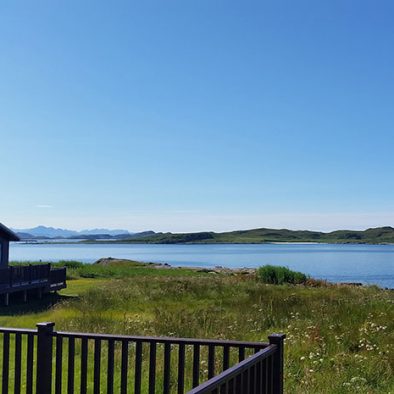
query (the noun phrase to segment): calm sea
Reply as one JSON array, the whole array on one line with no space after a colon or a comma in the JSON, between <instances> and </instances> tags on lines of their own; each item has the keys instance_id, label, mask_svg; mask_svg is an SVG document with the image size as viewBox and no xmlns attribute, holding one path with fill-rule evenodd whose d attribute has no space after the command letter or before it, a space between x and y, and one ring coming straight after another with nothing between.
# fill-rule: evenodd
<instances>
[{"instance_id":1,"label":"calm sea","mask_svg":"<svg viewBox=\"0 0 394 394\"><path fill-rule=\"evenodd\" d=\"M254 245L250 244L178 245L115 244L117 245L99 244L25 244L13 243L10 249L10 260L15 261L43 261L76 260L91 263L103 257L124 258L148 262L168 263L175 266L186 266L211 267L220 266L232 268L255 267L265 264L282 265L309 274L314 277L336 282L361 282L367 284L376 284L383 287L394 288L394 245L338 245L316 244L266 244Z\"/></svg>"}]
</instances>

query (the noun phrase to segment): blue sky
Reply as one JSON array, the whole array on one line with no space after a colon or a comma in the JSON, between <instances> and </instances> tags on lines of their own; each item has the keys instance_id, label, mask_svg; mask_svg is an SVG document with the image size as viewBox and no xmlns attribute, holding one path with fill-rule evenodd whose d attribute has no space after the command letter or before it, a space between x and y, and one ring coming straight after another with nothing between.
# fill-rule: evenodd
<instances>
[{"instance_id":1,"label":"blue sky","mask_svg":"<svg viewBox=\"0 0 394 394\"><path fill-rule=\"evenodd\" d=\"M1 162L0 221L14 227L28 227L40 224L77 229L92 227L126 228L133 231L150 229L164 231L226 230L256 227L279 227L316 229L355 228L394 224L393 104L394 100L394 3L390 1L214 1L210 0L154 1L5 1L0 3L0 134Z\"/></svg>"}]
</instances>

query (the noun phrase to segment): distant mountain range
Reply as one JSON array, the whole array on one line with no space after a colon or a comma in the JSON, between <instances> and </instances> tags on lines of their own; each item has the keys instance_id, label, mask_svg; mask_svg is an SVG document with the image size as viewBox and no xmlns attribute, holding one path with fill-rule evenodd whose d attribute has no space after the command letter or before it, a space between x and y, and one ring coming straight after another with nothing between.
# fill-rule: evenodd
<instances>
[{"instance_id":1,"label":"distant mountain range","mask_svg":"<svg viewBox=\"0 0 394 394\"><path fill-rule=\"evenodd\" d=\"M363 231L341 230L326 233L322 232L302 230L274 229L270 229L264 228L217 233L213 232L181 233L157 233L153 231L147 231L136 233L131 233L126 230L95 229L89 230L77 231L41 226L30 229L13 230L24 240L57 239L80 239L92 242L99 240L107 240L111 242L132 243L177 244L191 244L234 243L250 243L301 242L332 243L385 244L390 243L394 244L394 228L389 226L376 228L371 228Z\"/></svg>"},{"instance_id":2,"label":"distant mountain range","mask_svg":"<svg viewBox=\"0 0 394 394\"><path fill-rule=\"evenodd\" d=\"M128 236L132 236L135 234L122 229L108 230L110 229L96 229L77 231L69 230L65 229L42 226L37 226L37 227L26 229L13 229L21 238L25 239L66 238L88 238L106 235L110 237Z\"/></svg>"}]
</instances>

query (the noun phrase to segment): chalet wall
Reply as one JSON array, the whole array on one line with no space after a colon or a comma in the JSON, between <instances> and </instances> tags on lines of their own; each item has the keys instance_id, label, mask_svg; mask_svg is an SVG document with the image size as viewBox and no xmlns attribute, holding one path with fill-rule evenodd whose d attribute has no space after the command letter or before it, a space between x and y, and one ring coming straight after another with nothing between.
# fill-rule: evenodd
<instances>
[{"instance_id":1,"label":"chalet wall","mask_svg":"<svg viewBox=\"0 0 394 394\"><path fill-rule=\"evenodd\" d=\"M0 239L0 268L8 267L9 253L9 242L3 239Z\"/></svg>"}]
</instances>

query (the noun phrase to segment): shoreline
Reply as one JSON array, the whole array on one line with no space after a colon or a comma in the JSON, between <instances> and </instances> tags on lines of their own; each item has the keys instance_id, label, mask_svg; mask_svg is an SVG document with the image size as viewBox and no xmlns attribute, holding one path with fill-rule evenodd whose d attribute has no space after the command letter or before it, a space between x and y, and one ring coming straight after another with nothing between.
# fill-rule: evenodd
<instances>
[{"instance_id":1,"label":"shoreline","mask_svg":"<svg viewBox=\"0 0 394 394\"><path fill-rule=\"evenodd\" d=\"M244 267L232 268L220 266L210 267L212 268L195 266L177 266L166 262L162 263L138 261L126 259L120 259L110 257L106 258L102 258L91 264L104 266L112 264L134 264L136 263L149 268L176 270L184 269L199 272L203 272L216 274L241 275L255 275L259 267ZM361 287L366 287L375 286L382 290L387 290L394 291L394 288L384 287L374 284L370 284L357 281L343 281L335 282L327 279L314 277L307 275L310 280L318 282L328 287L342 286Z\"/></svg>"},{"instance_id":2,"label":"shoreline","mask_svg":"<svg viewBox=\"0 0 394 394\"><path fill-rule=\"evenodd\" d=\"M19 244L26 245L24 244L33 245L194 245L192 246L199 245L344 245L357 246L361 245L380 246L394 246L394 243L380 243L358 242L327 242L305 241L298 241L294 242L290 241L255 242L177 242L133 242L117 241L107 240L99 241L81 240L73 242L74 241L58 241L28 240L24 240L16 242L11 242L15 245Z\"/></svg>"}]
</instances>

